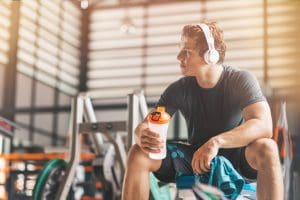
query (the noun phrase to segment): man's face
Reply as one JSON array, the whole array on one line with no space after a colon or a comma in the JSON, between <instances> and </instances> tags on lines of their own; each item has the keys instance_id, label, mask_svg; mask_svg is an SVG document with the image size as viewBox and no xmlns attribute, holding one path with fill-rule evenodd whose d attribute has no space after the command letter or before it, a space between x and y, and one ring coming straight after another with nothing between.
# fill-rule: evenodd
<instances>
[{"instance_id":1,"label":"man's face","mask_svg":"<svg viewBox=\"0 0 300 200\"><path fill-rule=\"evenodd\" d=\"M182 39L180 45L180 50L177 56L178 61L179 59L182 74L186 76L193 76L197 75L198 70L201 65L205 64L201 56L199 56L199 54L196 48L194 40L193 40L189 37L182 37Z\"/></svg>"}]
</instances>

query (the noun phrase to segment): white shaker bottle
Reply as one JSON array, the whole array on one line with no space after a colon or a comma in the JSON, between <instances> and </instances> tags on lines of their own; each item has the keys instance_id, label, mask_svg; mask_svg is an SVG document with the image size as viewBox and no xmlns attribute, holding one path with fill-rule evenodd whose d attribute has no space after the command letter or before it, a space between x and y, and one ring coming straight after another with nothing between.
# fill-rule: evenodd
<instances>
[{"instance_id":1,"label":"white shaker bottle","mask_svg":"<svg viewBox=\"0 0 300 200\"><path fill-rule=\"evenodd\" d=\"M157 107L157 109L153 112L148 115L148 125L150 130L152 131L160 134L160 138L163 139L164 143L163 149L161 149L160 153L149 153L149 157L153 159L158 159L156 160L164 159L166 156L166 146L167 132L170 119L170 115L166 112L165 111L165 107Z\"/></svg>"}]
</instances>

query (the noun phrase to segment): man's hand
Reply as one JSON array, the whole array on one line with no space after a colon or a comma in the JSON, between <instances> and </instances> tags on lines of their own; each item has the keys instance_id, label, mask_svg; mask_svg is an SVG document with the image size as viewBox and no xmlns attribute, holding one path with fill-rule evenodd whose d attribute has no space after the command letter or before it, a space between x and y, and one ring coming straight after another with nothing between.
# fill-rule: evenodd
<instances>
[{"instance_id":1,"label":"man's hand","mask_svg":"<svg viewBox=\"0 0 300 200\"><path fill-rule=\"evenodd\" d=\"M217 155L219 148L218 144L217 143L214 139L215 138L212 138L203 145L193 154L192 165L193 171L198 174L202 174L209 171L210 169L210 164L213 158Z\"/></svg>"},{"instance_id":2,"label":"man's hand","mask_svg":"<svg viewBox=\"0 0 300 200\"><path fill-rule=\"evenodd\" d=\"M162 139L160 138L160 134L157 133L152 131L148 128L146 128L140 131L142 132L139 135L139 142L138 144L145 153L159 153L163 147L164 143Z\"/></svg>"}]
</instances>

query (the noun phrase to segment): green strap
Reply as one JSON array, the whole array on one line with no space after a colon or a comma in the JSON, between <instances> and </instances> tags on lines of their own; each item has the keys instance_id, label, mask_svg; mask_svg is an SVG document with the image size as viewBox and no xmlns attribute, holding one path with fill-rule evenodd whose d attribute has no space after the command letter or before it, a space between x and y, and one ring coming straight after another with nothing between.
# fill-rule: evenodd
<instances>
[{"instance_id":1,"label":"green strap","mask_svg":"<svg viewBox=\"0 0 300 200\"><path fill-rule=\"evenodd\" d=\"M43 190L47 179L49 175L52 171L58 167L62 167L66 168L67 166L67 162L61 159L54 159L49 161L45 164L45 165L43 169L39 174L33 191L33 200L40 200L41 193Z\"/></svg>"}]
</instances>

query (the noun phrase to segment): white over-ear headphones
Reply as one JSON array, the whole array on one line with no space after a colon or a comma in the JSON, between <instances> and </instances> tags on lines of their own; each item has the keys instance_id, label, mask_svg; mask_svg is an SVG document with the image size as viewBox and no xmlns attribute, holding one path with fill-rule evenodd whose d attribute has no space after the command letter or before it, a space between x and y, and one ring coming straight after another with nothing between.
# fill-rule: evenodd
<instances>
[{"instance_id":1,"label":"white over-ear headphones","mask_svg":"<svg viewBox=\"0 0 300 200\"><path fill-rule=\"evenodd\" d=\"M204 54L204 59L207 64L214 65L219 61L219 54L217 50L215 48L214 43L214 39L211 32L209 28L206 24L202 23L197 25L202 29L202 30L206 39L208 45L208 49Z\"/></svg>"}]
</instances>

